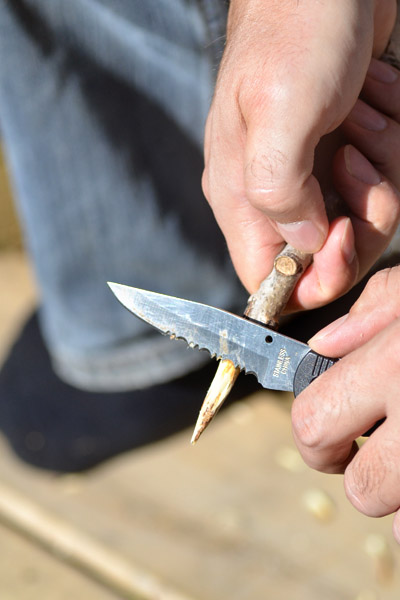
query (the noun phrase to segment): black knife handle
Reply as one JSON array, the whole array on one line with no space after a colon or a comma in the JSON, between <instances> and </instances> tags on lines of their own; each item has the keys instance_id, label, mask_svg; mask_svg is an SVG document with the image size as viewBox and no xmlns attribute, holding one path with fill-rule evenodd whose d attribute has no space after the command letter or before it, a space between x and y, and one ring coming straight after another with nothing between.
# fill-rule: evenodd
<instances>
[{"instance_id":1,"label":"black knife handle","mask_svg":"<svg viewBox=\"0 0 400 600\"><path fill-rule=\"evenodd\" d=\"M293 391L295 397L299 394L320 375L328 369L340 359L336 359L328 358L310 350L299 364L294 377ZM385 419L381 419L362 436L367 437L369 436L382 424Z\"/></svg>"},{"instance_id":2,"label":"black knife handle","mask_svg":"<svg viewBox=\"0 0 400 600\"><path fill-rule=\"evenodd\" d=\"M309 351L299 364L294 377L293 390L295 398L299 394L320 375L324 372L339 360L325 357L313 351Z\"/></svg>"}]
</instances>

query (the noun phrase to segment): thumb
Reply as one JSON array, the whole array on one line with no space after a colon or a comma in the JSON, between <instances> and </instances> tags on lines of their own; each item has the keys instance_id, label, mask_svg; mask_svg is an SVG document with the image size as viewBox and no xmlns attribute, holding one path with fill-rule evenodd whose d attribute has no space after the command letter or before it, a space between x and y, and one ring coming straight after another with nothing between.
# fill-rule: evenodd
<instances>
[{"instance_id":1,"label":"thumb","mask_svg":"<svg viewBox=\"0 0 400 600\"><path fill-rule=\"evenodd\" d=\"M385 269L372 276L358 300L354 304L349 313L341 317L327 326L310 339L308 343L316 351L322 354L333 356L344 356L367 342L398 317L400 310L400 266L395 268Z\"/></svg>"},{"instance_id":2,"label":"thumb","mask_svg":"<svg viewBox=\"0 0 400 600\"><path fill-rule=\"evenodd\" d=\"M306 132L299 130L293 133L278 131L268 123L263 128L258 121L257 126L248 128L246 141L244 182L246 196L249 202L272 220L284 240L300 251L308 253L316 253L322 246L328 233L328 224L321 190L317 179L313 176L314 154L315 143Z\"/></svg>"}]
</instances>

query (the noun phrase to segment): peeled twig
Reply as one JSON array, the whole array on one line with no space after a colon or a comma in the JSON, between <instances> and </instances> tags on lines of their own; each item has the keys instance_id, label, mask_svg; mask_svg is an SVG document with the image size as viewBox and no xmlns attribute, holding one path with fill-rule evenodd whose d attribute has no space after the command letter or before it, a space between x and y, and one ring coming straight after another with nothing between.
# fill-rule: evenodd
<instances>
[{"instance_id":1,"label":"peeled twig","mask_svg":"<svg viewBox=\"0 0 400 600\"><path fill-rule=\"evenodd\" d=\"M218 411L229 394L241 370L233 364L230 360L220 360L215 376L209 388L198 417L191 440L192 444L196 443L202 433L212 419Z\"/></svg>"}]
</instances>

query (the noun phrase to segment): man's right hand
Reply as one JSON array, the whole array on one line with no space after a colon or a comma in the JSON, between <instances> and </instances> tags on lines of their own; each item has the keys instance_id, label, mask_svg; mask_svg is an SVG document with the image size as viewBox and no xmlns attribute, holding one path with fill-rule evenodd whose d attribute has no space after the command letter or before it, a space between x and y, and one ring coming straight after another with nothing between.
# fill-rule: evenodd
<instances>
[{"instance_id":1,"label":"man's right hand","mask_svg":"<svg viewBox=\"0 0 400 600\"><path fill-rule=\"evenodd\" d=\"M396 540L400 543L400 421L399 389L400 383L400 267L379 271L371 278L360 297L348 313L321 331L308 342L315 351L330 356L340 356L344 358L319 377L295 399L292 409L293 432L296 443L303 458L310 467L328 473L344 473L344 484L347 497L357 510L369 516L378 517L396 512L393 529ZM386 419L359 449L354 440L382 419Z\"/></svg>"}]
</instances>

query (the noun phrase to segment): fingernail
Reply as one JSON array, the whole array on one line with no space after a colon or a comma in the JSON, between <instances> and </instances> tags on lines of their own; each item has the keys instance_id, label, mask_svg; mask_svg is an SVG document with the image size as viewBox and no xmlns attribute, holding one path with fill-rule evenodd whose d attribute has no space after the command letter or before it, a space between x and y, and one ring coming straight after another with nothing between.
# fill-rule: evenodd
<instances>
[{"instance_id":1,"label":"fingernail","mask_svg":"<svg viewBox=\"0 0 400 600\"><path fill-rule=\"evenodd\" d=\"M373 79L382 83L393 83L398 78L398 74L393 67L383 62L376 59L372 59L367 74L369 76Z\"/></svg>"},{"instance_id":2,"label":"fingernail","mask_svg":"<svg viewBox=\"0 0 400 600\"><path fill-rule=\"evenodd\" d=\"M281 224L283 223L276 223L282 235L288 243L298 250L308 253L315 253L320 249L324 241L325 237L324 235L312 221L306 220L296 222Z\"/></svg>"},{"instance_id":3,"label":"fingernail","mask_svg":"<svg viewBox=\"0 0 400 600\"><path fill-rule=\"evenodd\" d=\"M347 119L365 129L372 131L383 131L387 126L387 120L380 113L361 101L357 101L354 107L348 116Z\"/></svg>"},{"instance_id":4,"label":"fingernail","mask_svg":"<svg viewBox=\"0 0 400 600\"><path fill-rule=\"evenodd\" d=\"M349 265L352 264L356 256L354 232L350 218L347 218L347 220L342 237L341 242L341 251L343 256L345 260Z\"/></svg>"},{"instance_id":5,"label":"fingernail","mask_svg":"<svg viewBox=\"0 0 400 600\"><path fill-rule=\"evenodd\" d=\"M311 338L308 341L309 346L314 342L320 341L328 337L343 325L350 315L347 313L331 323L327 326L321 330Z\"/></svg>"},{"instance_id":6,"label":"fingernail","mask_svg":"<svg viewBox=\"0 0 400 600\"><path fill-rule=\"evenodd\" d=\"M381 182L381 178L379 174L370 162L353 146L347 145L344 150L344 155L346 167L349 174L367 185L376 185Z\"/></svg>"}]
</instances>

